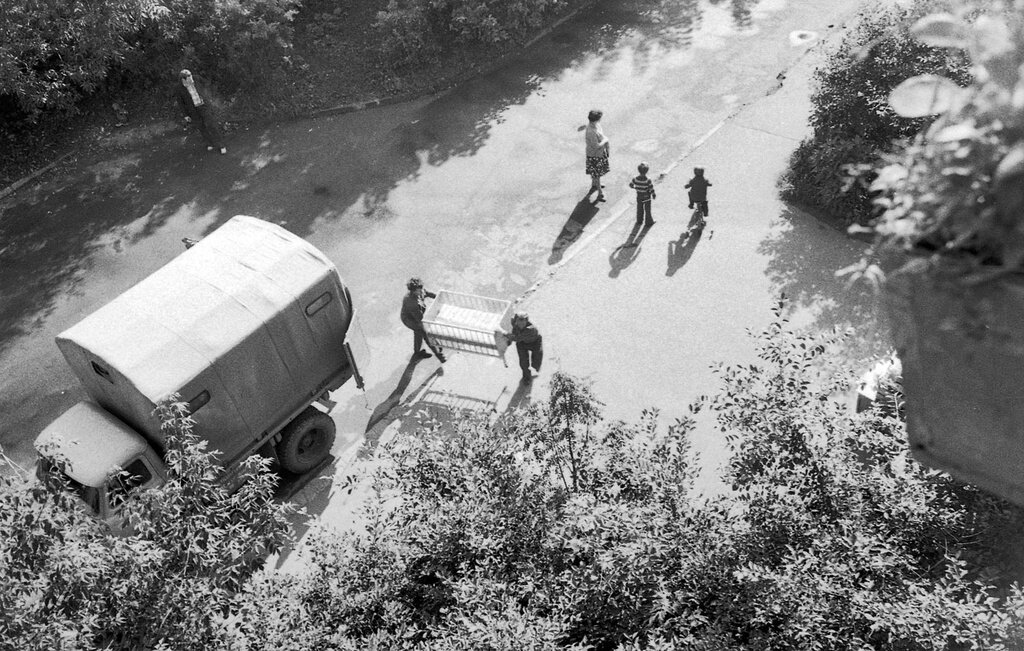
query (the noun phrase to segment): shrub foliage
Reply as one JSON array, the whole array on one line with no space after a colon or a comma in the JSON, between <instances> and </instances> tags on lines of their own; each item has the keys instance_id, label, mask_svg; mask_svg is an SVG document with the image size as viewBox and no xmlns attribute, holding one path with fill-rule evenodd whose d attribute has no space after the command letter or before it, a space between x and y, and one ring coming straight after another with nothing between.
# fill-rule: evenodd
<instances>
[{"instance_id":1,"label":"shrub foliage","mask_svg":"<svg viewBox=\"0 0 1024 651\"><path fill-rule=\"evenodd\" d=\"M1020 509L917 465L907 454L903 423L885 409L854 415L836 396L846 385L829 372L832 335L810 337L790 331L779 305L774 322L759 337L756 363L717 369L721 388L692 407L710 414L732 452L724 473L729 489L712 498L695 494L696 467L689 438L697 421L686 417L665 428L652 410L633 424L603 422L600 405L585 382L558 372L548 401L493 423L467 418L450 431L428 430L388 445L373 462L360 526L343 534L321 526L308 534L304 572L251 571L286 535L285 509L270 502L273 481L259 462L248 467L252 480L232 495L216 482L222 472L192 433L182 404L161 407L168 431L170 479L165 487L129 497L124 507L131 534L116 537L77 511L63 491L5 480L0 485L0 581L0 635L14 647L68 649L407 649L411 650L638 649L1014 649L1024 633L1024 593L1011 578L1021 565L1012 543L1024 534Z\"/></svg>"},{"instance_id":2,"label":"shrub foliage","mask_svg":"<svg viewBox=\"0 0 1024 651\"><path fill-rule=\"evenodd\" d=\"M252 458L244 470L251 479L231 495L217 481L223 471L193 433L184 403L167 403L160 408L167 444L168 480L165 486L129 496L122 508L130 534L117 535L76 508L74 495L53 486L54 482L29 484L19 477L0 479L0 582L0 636L6 649L193 649L221 648L223 625L232 598L266 554L287 540L288 509L271 501L275 480L262 463Z\"/></svg>"},{"instance_id":3,"label":"shrub foliage","mask_svg":"<svg viewBox=\"0 0 1024 651\"><path fill-rule=\"evenodd\" d=\"M687 418L663 429L652 411L632 425L599 421L600 407L583 381L556 374L550 401L497 423L462 422L455 433L434 431L392 444L378 458L363 531L343 534L322 528L308 540L305 575L262 575L241 598L237 633L247 649L881 649L1012 648L1024 606L1018 585L996 580L1007 561L1000 545L1020 533L1020 510L916 464L907 454L902 422L880 411L855 416L833 396L845 384L819 375L833 337L812 337L790 333L780 308L775 323L759 336L759 359L755 364L719 369L722 390L694 407L711 412L733 452L726 473L731 490L711 500L694 496L695 467L688 440L695 423Z\"/></svg>"},{"instance_id":4,"label":"shrub foliage","mask_svg":"<svg viewBox=\"0 0 1024 651\"><path fill-rule=\"evenodd\" d=\"M65 2L43 2L35 0L9 0L0 11L0 34L5 35L0 42L0 97L6 101L8 113L18 113L34 118L44 111L64 111L72 109L81 95L93 91L104 82L110 68L122 62L132 49L131 38L140 26L137 3L131 0L69 0Z\"/></svg>"},{"instance_id":5,"label":"shrub foliage","mask_svg":"<svg viewBox=\"0 0 1024 651\"><path fill-rule=\"evenodd\" d=\"M381 34L381 45L386 56L395 64L408 65L424 57L436 56L444 47L464 45L491 45L503 43L522 35L529 28L538 26L549 13L581 0L389 0L387 8L378 13L376 27Z\"/></svg>"},{"instance_id":6,"label":"shrub foliage","mask_svg":"<svg viewBox=\"0 0 1024 651\"><path fill-rule=\"evenodd\" d=\"M892 151L900 140L911 137L927 124L927 119L909 119L898 116L889 106L888 95L903 80L916 75L931 73L944 75L965 86L969 81L969 62L961 52L928 46L913 38L909 31L916 19L947 4L944 0L917 0L910 5L891 3L870 7L861 13L857 21L814 73L816 88L812 96L812 137L803 141L793 155L783 181L785 197L820 209L847 223L867 224L872 214L871 197L862 184L847 183L847 166L874 162L882 153Z\"/></svg>"},{"instance_id":7,"label":"shrub foliage","mask_svg":"<svg viewBox=\"0 0 1024 651\"><path fill-rule=\"evenodd\" d=\"M6 0L0 11L0 33L5 34L0 44L0 106L9 119L34 121L44 113L73 112L79 100L107 84L131 82L138 89L155 80L173 80L177 68L193 67L229 92L255 86L272 70L280 66L290 46L292 19L302 0L68 0L59 2L35 0Z\"/></svg>"},{"instance_id":8,"label":"shrub foliage","mask_svg":"<svg viewBox=\"0 0 1024 651\"><path fill-rule=\"evenodd\" d=\"M284 537L284 510L270 502L272 482L259 463L248 467L253 479L233 496L216 483L221 471L193 435L181 404L162 407L169 432L171 479L164 488L128 498L125 513L134 533L115 537L74 510L64 492L5 480L0 486L0 581L0 634L16 648L298 649L527 650L751 649L838 650L1016 649L1024 631L1024 593L1012 578L1021 567L1014 543L1024 534L1022 510L913 462L906 449L904 424L887 408L854 415L838 396L846 386L829 360L836 334L812 336L791 332L779 304L773 323L758 336L755 363L716 369L721 387L691 407L713 418L684 418L665 428L652 410L632 424L602 421L601 407L586 382L562 373L553 376L549 401L502 417L497 423L467 418L448 430L428 429L385 446L369 467L360 525L341 533L320 525L307 534L302 572L250 571ZM729 489L711 497L694 493L697 470L689 438L697 422L720 429L731 452L724 474Z\"/></svg>"},{"instance_id":9,"label":"shrub foliage","mask_svg":"<svg viewBox=\"0 0 1024 651\"><path fill-rule=\"evenodd\" d=\"M188 67L198 69L226 92L257 87L266 76L282 66L291 47L292 31L291 23L301 5L301 0L162 0L159 9L151 11L138 37L136 53L150 62L138 60L137 69L152 77L164 78L177 72L177 68Z\"/></svg>"}]
</instances>

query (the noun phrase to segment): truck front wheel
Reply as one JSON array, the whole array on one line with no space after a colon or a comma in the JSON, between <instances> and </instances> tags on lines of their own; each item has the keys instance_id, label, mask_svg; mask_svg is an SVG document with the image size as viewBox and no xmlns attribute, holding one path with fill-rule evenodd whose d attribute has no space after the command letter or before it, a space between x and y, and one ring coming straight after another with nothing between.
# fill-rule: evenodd
<instances>
[{"instance_id":1,"label":"truck front wheel","mask_svg":"<svg viewBox=\"0 0 1024 651\"><path fill-rule=\"evenodd\" d=\"M312 469L329 454L334 442L336 429L331 417L310 405L284 428L281 440L277 447L278 456L284 469L295 474L302 474Z\"/></svg>"}]
</instances>

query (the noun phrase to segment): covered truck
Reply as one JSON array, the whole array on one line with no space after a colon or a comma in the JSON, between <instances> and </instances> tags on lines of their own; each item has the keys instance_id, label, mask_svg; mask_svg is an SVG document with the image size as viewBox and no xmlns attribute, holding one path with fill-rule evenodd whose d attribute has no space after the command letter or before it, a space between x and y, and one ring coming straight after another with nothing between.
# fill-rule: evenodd
<instances>
[{"instance_id":1,"label":"covered truck","mask_svg":"<svg viewBox=\"0 0 1024 651\"><path fill-rule=\"evenodd\" d=\"M57 457L70 483L95 513L106 520L113 515L112 497L124 488L125 470L134 488L158 485L166 476L162 427L154 412L157 403L174 394L187 403L195 421L194 432L214 450L230 476L242 461L256 452L277 460L284 470L301 474L321 464L333 446L335 427L329 415L313 405L332 406L328 393L352 378L363 385L346 337L354 315L350 294L333 263L310 243L280 227L252 217L236 216L173 260L57 337L58 347L90 398L72 407L44 429L34 442L44 466Z\"/></svg>"}]
</instances>

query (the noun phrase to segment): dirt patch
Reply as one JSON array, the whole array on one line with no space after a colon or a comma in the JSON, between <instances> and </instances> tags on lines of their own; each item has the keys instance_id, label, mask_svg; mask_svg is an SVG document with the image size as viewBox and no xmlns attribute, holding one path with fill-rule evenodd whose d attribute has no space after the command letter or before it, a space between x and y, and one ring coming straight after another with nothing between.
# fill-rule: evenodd
<instances>
[{"instance_id":1,"label":"dirt patch","mask_svg":"<svg viewBox=\"0 0 1024 651\"><path fill-rule=\"evenodd\" d=\"M551 15L545 23L517 41L500 45L452 50L415 68L394 70L377 54L379 34L372 27L378 12L386 8L389 0L354 0L340 5L334 0L307 0L296 18L293 54L289 55L291 65L278 81L248 97L214 98L213 104L220 107L219 114L227 132L270 122L292 119L336 106L430 93L468 79L522 48L531 39L563 16ZM181 115L171 96L171 81L167 86L103 92L82 103L80 114L69 118L47 119L30 132L4 136L0 146L0 189L65 155L53 170L69 169L98 153L125 152L181 128Z\"/></svg>"}]
</instances>

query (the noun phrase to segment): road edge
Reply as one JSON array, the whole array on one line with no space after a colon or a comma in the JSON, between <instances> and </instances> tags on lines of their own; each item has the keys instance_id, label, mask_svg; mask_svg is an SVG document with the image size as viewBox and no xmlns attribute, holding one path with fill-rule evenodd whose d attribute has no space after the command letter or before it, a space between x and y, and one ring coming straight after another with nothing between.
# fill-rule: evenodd
<instances>
[{"instance_id":1,"label":"road edge","mask_svg":"<svg viewBox=\"0 0 1024 651\"><path fill-rule=\"evenodd\" d=\"M492 72L507 64L511 58L529 50L540 40L546 37L566 22L574 18L581 12L595 5L600 0L589 0L555 21L532 37L520 47L482 68L474 69L463 77L442 85L390 96L359 101L307 112L279 122L284 123L294 122L305 119L315 119L408 102L425 97L443 94L462 84ZM0 200L4 199L18 191L22 187L51 169L62 161L75 153L76 149L65 153L48 164L12 183L0 191Z\"/></svg>"},{"instance_id":2,"label":"road edge","mask_svg":"<svg viewBox=\"0 0 1024 651\"><path fill-rule=\"evenodd\" d=\"M433 95L443 94L462 84L495 71L508 63L512 57L518 56L532 48L537 42L548 36L566 22L576 17L581 12L595 5L598 0L588 0L536 34L520 47L484 67L473 70L464 77L445 84L417 91L345 104L309 112L304 117L317 118L348 113L366 109L398 104Z\"/></svg>"}]
</instances>

